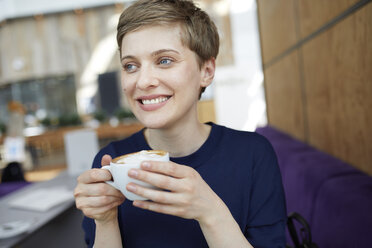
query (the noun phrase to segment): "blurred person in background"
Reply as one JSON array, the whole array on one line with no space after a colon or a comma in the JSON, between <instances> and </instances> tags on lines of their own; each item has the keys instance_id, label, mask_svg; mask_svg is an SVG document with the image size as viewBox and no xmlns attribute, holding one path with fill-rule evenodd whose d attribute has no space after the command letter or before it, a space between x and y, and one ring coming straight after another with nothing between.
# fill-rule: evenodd
<instances>
[{"instance_id":1,"label":"blurred person in background","mask_svg":"<svg viewBox=\"0 0 372 248\"><path fill-rule=\"evenodd\" d=\"M93 168L80 175L75 190L76 205L86 216L83 221L86 241L89 247L205 247L285 247L285 233L286 215L285 202L281 178L275 154L269 142L257 133L238 131L212 123L200 123L197 116L197 104L204 89L212 83L215 71L215 61L219 48L219 40L217 28L208 15L191 1L181 0L142 0L132 4L121 15L117 29L117 38L122 66L122 87L134 114L146 128L123 140L112 142L98 153L93 162ZM110 173L99 167L109 164L112 158L128 153L151 149L169 151L171 162L143 162L140 169L131 169L128 176L151 184L164 190L148 189L132 183L126 186L129 191L151 200L130 202L116 189L104 182L112 179Z\"/></svg>"},{"instance_id":2,"label":"blurred person in background","mask_svg":"<svg viewBox=\"0 0 372 248\"><path fill-rule=\"evenodd\" d=\"M18 162L9 162L2 172L1 179L1 181L2 183L7 182L16 182L25 181L24 174L22 167L22 164Z\"/></svg>"},{"instance_id":3,"label":"blurred person in background","mask_svg":"<svg viewBox=\"0 0 372 248\"><path fill-rule=\"evenodd\" d=\"M20 103L16 101L10 101L8 104L9 117L6 129L4 144L3 158L6 165L4 170L2 174L2 182L17 181L24 181L23 167L26 157L25 145L24 128L24 119L25 111L24 106Z\"/></svg>"},{"instance_id":4,"label":"blurred person in background","mask_svg":"<svg viewBox=\"0 0 372 248\"><path fill-rule=\"evenodd\" d=\"M24 125L24 120L25 110L22 104L16 101L10 101L8 104L9 117L6 130L6 135L12 137L23 137Z\"/></svg>"}]
</instances>

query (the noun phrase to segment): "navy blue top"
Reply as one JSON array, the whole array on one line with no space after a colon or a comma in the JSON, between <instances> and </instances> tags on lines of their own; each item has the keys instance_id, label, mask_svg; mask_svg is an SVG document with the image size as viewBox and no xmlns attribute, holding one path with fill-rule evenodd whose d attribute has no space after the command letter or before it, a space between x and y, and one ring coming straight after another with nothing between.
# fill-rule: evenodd
<instances>
[{"instance_id":1,"label":"navy blue top","mask_svg":"<svg viewBox=\"0 0 372 248\"><path fill-rule=\"evenodd\" d=\"M209 137L201 147L191 155L184 157L171 158L172 162L190 166L196 170L220 198L224 201L249 242L255 247L285 247L285 234L286 214L285 201L281 177L275 153L269 141L259 134L252 132L238 131L214 124L209 122L212 127ZM208 247L199 225L197 221L153 212L133 207L131 201L127 200L118 207L118 216L123 244L124 248L140 247L138 248L155 247L169 248L180 247ZM123 140L114 142L103 148L96 156L93 163L93 168L100 168L102 155L108 154L114 157L128 153L151 149L147 143L142 130ZM83 227L85 231L85 238L89 247L93 246L95 235L95 224L93 220L85 217L83 221Z\"/></svg>"}]
</instances>

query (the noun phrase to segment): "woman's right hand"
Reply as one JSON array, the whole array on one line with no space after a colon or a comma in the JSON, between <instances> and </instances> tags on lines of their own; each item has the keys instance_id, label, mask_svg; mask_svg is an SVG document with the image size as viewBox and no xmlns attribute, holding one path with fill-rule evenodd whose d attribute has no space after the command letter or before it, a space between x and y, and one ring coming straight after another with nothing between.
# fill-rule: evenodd
<instances>
[{"instance_id":1,"label":"woman's right hand","mask_svg":"<svg viewBox=\"0 0 372 248\"><path fill-rule=\"evenodd\" d=\"M92 218L99 222L105 223L117 220L117 208L125 199L124 195L120 191L104 182L112 179L110 172L102 169L91 169L81 174L77 179L78 183L74 191L74 195L76 203L76 207L81 210L86 217ZM108 155L104 155L101 161L101 165L109 165L112 157Z\"/></svg>"}]
</instances>

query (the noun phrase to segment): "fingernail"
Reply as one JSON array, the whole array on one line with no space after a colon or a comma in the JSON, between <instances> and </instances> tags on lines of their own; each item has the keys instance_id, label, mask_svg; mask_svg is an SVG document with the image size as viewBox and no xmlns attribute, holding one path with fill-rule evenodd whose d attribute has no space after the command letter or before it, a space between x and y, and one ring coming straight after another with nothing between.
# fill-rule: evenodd
<instances>
[{"instance_id":1,"label":"fingernail","mask_svg":"<svg viewBox=\"0 0 372 248\"><path fill-rule=\"evenodd\" d=\"M142 207L144 205L143 202L139 201L133 201L133 205L137 207Z\"/></svg>"},{"instance_id":2,"label":"fingernail","mask_svg":"<svg viewBox=\"0 0 372 248\"><path fill-rule=\"evenodd\" d=\"M134 192L136 191L136 187L134 185L128 184L127 187L128 190Z\"/></svg>"},{"instance_id":3,"label":"fingernail","mask_svg":"<svg viewBox=\"0 0 372 248\"><path fill-rule=\"evenodd\" d=\"M138 171L137 171L133 169L132 169L130 170L129 170L128 174L130 175L128 176L137 177L138 175Z\"/></svg>"},{"instance_id":4,"label":"fingernail","mask_svg":"<svg viewBox=\"0 0 372 248\"><path fill-rule=\"evenodd\" d=\"M150 164L149 162L143 162L142 165L143 168L149 169L151 165Z\"/></svg>"}]
</instances>

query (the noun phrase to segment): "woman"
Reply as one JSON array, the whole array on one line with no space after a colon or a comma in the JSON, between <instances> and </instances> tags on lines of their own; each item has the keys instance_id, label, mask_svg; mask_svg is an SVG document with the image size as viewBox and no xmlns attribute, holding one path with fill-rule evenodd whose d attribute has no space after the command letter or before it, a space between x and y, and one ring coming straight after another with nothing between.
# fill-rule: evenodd
<instances>
[{"instance_id":1,"label":"woman","mask_svg":"<svg viewBox=\"0 0 372 248\"><path fill-rule=\"evenodd\" d=\"M197 103L201 93L213 80L219 45L217 29L206 13L195 6L191 1L173 0L141 0L128 7L120 17L117 36L122 66L122 87L135 116L145 126L143 130L126 139L109 144L98 153L93 163L94 168L80 175L75 191L76 205L86 216L83 225L89 247L215 247L285 247L284 231L286 216L283 189L275 155L269 142L258 134L234 130L211 123L199 123L197 116ZM110 173L98 168L108 164L112 158L123 154L152 149L169 151L171 162L144 162L139 170L131 170L128 175L166 190L149 189L133 184L126 185L129 191L147 198L152 201L128 201L119 191L103 182L111 179Z\"/></svg>"}]
</instances>

